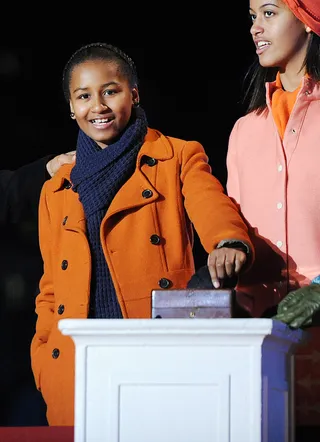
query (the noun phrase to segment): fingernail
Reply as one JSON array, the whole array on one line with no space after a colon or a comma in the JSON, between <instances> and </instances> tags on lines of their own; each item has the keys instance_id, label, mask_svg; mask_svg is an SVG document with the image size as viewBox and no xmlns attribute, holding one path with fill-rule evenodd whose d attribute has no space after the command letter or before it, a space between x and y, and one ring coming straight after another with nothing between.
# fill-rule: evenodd
<instances>
[{"instance_id":1,"label":"fingernail","mask_svg":"<svg viewBox=\"0 0 320 442\"><path fill-rule=\"evenodd\" d=\"M218 281L214 281L213 284L214 288L219 288L220 287L220 283Z\"/></svg>"}]
</instances>

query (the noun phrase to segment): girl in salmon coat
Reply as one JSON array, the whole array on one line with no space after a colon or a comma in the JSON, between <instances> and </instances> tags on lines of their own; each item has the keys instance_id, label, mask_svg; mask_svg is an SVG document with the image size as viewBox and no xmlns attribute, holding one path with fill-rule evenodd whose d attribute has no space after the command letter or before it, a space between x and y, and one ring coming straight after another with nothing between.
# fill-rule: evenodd
<instances>
[{"instance_id":1,"label":"girl in salmon coat","mask_svg":"<svg viewBox=\"0 0 320 442\"><path fill-rule=\"evenodd\" d=\"M250 0L251 32L257 56L252 70L248 72L249 87L245 95L248 100L248 113L236 122L231 133L227 157L228 176L227 183L228 194L237 202L249 225L256 252L256 261L247 273L242 275L237 288L242 292L241 301L254 316L271 315L278 311L276 318L295 328L308 325L316 311L320 309L320 285L312 282L320 273L320 187L319 172L320 148L320 0L274 0L266 2L262 0ZM320 350L319 329L314 328L309 331L315 337L310 342L310 347L301 347L302 355L297 354L297 423L305 425L319 423L319 381L320 363L314 358Z\"/></svg>"},{"instance_id":2,"label":"girl in salmon coat","mask_svg":"<svg viewBox=\"0 0 320 442\"><path fill-rule=\"evenodd\" d=\"M65 67L63 75L64 94L70 107L71 116L79 126L76 154L76 164L63 166L59 171L42 189L39 212L40 245L44 263L44 272L40 282L40 293L36 299L37 325L31 348L32 367L37 387L41 391L47 405L47 417L50 425L74 425L74 344L70 337L63 336L57 328L58 321L63 318L149 318L151 313L151 290L158 288L185 288L195 270L192 250L194 226L208 255L208 265L215 288L227 276L234 276L252 263L253 250L246 226L236 206L225 194L222 186L212 174L205 151L199 142L172 138L148 127L145 112L139 105L136 68L132 60L118 48L104 43L94 43L81 48L72 55Z\"/></svg>"}]
</instances>

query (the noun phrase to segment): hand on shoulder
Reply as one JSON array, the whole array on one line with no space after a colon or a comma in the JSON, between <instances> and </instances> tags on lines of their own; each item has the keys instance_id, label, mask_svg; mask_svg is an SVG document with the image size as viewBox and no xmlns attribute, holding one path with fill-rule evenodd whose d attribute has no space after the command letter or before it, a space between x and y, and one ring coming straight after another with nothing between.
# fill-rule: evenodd
<instances>
[{"instance_id":1,"label":"hand on shoulder","mask_svg":"<svg viewBox=\"0 0 320 442\"><path fill-rule=\"evenodd\" d=\"M66 164L70 164L74 162L76 157L76 150L60 154L56 156L47 163L46 168L51 178L55 175L62 165Z\"/></svg>"}]
</instances>

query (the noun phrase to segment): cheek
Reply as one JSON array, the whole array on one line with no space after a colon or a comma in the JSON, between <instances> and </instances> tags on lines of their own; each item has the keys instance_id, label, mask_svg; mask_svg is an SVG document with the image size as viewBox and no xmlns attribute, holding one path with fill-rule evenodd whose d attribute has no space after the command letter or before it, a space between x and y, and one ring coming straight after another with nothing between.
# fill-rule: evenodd
<instances>
[{"instance_id":1,"label":"cheek","mask_svg":"<svg viewBox=\"0 0 320 442\"><path fill-rule=\"evenodd\" d=\"M120 112L121 116L121 122L124 126L125 125L129 122L131 116L132 110L132 103L130 100L130 102L123 106L122 107Z\"/></svg>"},{"instance_id":2,"label":"cheek","mask_svg":"<svg viewBox=\"0 0 320 442\"><path fill-rule=\"evenodd\" d=\"M289 61L300 51L301 47L300 40L299 42L298 37L293 40L292 38L292 34L291 36L287 35L283 35L282 38L281 45L278 46L277 51L276 53L279 58L285 60L285 61Z\"/></svg>"},{"instance_id":3,"label":"cheek","mask_svg":"<svg viewBox=\"0 0 320 442\"><path fill-rule=\"evenodd\" d=\"M299 46L304 43L307 38L307 34L303 25L299 22L293 21L291 24L278 29L277 40L282 47L287 51L289 51L297 46Z\"/></svg>"},{"instance_id":4,"label":"cheek","mask_svg":"<svg viewBox=\"0 0 320 442\"><path fill-rule=\"evenodd\" d=\"M88 106L84 103L79 102L81 103L76 103L76 105L74 105L74 111L77 116L78 117L82 118L80 117L87 115L88 111Z\"/></svg>"}]
</instances>

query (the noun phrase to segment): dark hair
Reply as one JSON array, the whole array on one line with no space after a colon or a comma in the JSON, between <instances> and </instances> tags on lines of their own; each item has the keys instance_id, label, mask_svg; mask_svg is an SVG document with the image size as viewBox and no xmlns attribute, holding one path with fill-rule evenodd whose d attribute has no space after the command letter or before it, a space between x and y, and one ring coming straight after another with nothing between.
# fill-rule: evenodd
<instances>
[{"instance_id":1,"label":"dark hair","mask_svg":"<svg viewBox=\"0 0 320 442\"><path fill-rule=\"evenodd\" d=\"M265 82L275 81L278 70L278 67L266 68L261 66L257 57L249 68L244 78L243 88L245 89L243 96L243 104L247 104L247 113L256 111L258 115L264 112L267 108L266 101L266 95ZM310 38L305 59L301 69L305 67L308 75L316 81L320 81L320 36L312 32Z\"/></svg>"},{"instance_id":2,"label":"dark hair","mask_svg":"<svg viewBox=\"0 0 320 442\"><path fill-rule=\"evenodd\" d=\"M73 69L78 65L89 60L104 60L113 61L117 63L120 69L121 74L127 78L131 87L137 86L138 82L136 67L132 59L120 49L110 44L96 42L98 43L92 43L81 47L76 51L72 55L67 62L63 70L62 82L63 94L68 103L70 99L70 82Z\"/></svg>"}]
</instances>

